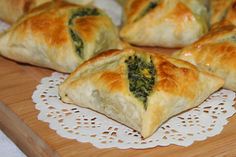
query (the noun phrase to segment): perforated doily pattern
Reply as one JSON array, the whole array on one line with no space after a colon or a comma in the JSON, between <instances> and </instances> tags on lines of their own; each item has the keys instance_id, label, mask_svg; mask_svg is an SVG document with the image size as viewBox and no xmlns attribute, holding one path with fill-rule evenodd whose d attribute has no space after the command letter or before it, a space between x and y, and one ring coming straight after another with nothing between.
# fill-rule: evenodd
<instances>
[{"instance_id":1,"label":"perforated doily pattern","mask_svg":"<svg viewBox=\"0 0 236 157\"><path fill-rule=\"evenodd\" d=\"M73 105L66 104L61 101L58 95L58 86L67 76L60 73L54 73L49 77L43 78L32 96L33 100L36 104L36 108L40 111L38 119L43 121L49 123L50 128L54 129L58 134L64 137L77 140L81 142L89 142L99 148L106 148L115 147L123 149L129 148L140 149L149 148L157 146L166 146L172 144L183 146L189 146L195 141L199 141L218 134L222 131L224 125L228 123L227 118L231 116L235 113L234 103L235 93L231 91L223 89L210 96L207 100L198 107L172 118L164 124L150 137L146 139L142 139L139 133L131 129L96 112Z\"/></svg>"}]
</instances>

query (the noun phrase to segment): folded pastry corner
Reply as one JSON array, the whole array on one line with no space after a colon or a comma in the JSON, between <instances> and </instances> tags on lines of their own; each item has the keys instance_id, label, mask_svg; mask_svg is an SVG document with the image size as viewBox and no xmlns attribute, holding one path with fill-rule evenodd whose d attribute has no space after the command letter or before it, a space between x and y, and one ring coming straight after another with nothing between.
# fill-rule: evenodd
<instances>
[{"instance_id":1,"label":"folded pastry corner","mask_svg":"<svg viewBox=\"0 0 236 157\"><path fill-rule=\"evenodd\" d=\"M199 67L199 69L210 72L224 79L225 81L224 87L231 90L236 91L236 34L236 26L227 21L223 21L212 26L211 31L196 42L192 44L173 54L173 57L187 61Z\"/></svg>"},{"instance_id":2,"label":"folded pastry corner","mask_svg":"<svg viewBox=\"0 0 236 157\"><path fill-rule=\"evenodd\" d=\"M93 56L105 50L117 48L119 44L118 30L109 17L105 13L105 12L97 8L90 6L83 6L69 3L62 1L53 1L35 8L23 17L16 23L5 33L0 36L0 54L8 58L21 62L49 68L63 72L72 72L79 64Z\"/></svg>"},{"instance_id":3,"label":"folded pastry corner","mask_svg":"<svg viewBox=\"0 0 236 157\"><path fill-rule=\"evenodd\" d=\"M82 64L59 86L59 93L61 100L67 103L71 103L97 111L140 132L144 138L151 136L160 125L171 117L184 111L197 106L207 98L211 94L223 86L223 80L209 73L198 71L196 67L187 62L161 55L156 53L152 53L144 51L131 49L124 50L111 50L100 54Z\"/></svg>"},{"instance_id":4,"label":"folded pastry corner","mask_svg":"<svg viewBox=\"0 0 236 157\"><path fill-rule=\"evenodd\" d=\"M144 46L156 46L173 48L182 47L192 43L198 39L208 31L208 15L206 3L206 0L146 0L128 0L124 3L124 7L123 25L120 32L120 36L125 40L135 45Z\"/></svg>"}]
</instances>

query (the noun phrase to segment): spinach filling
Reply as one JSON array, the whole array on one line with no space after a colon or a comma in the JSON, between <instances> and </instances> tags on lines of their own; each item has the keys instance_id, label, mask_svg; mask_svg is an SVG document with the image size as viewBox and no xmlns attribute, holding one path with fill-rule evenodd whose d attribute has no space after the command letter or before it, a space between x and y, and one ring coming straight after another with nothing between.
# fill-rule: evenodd
<instances>
[{"instance_id":1,"label":"spinach filling","mask_svg":"<svg viewBox=\"0 0 236 157\"><path fill-rule=\"evenodd\" d=\"M141 17L143 16L153 9L157 6L157 2L150 2L147 7L148 8L144 8L146 9L142 12Z\"/></svg>"},{"instance_id":2,"label":"spinach filling","mask_svg":"<svg viewBox=\"0 0 236 157\"><path fill-rule=\"evenodd\" d=\"M83 53L82 55L83 49L84 47L83 42L79 36L77 35L75 31L72 30L74 29L69 29L70 34L73 41L76 52L82 59L83 57Z\"/></svg>"},{"instance_id":3,"label":"spinach filling","mask_svg":"<svg viewBox=\"0 0 236 157\"><path fill-rule=\"evenodd\" d=\"M87 16L99 16L100 14L99 10L96 8L82 8L78 9L72 12L72 14L69 20L69 25L73 25L73 21L75 18Z\"/></svg>"},{"instance_id":4,"label":"spinach filling","mask_svg":"<svg viewBox=\"0 0 236 157\"><path fill-rule=\"evenodd\" d=\"M129 56L125 61L125 62L127 65L128 75L129 85L129 89L134 95L134 96L142 102L146 111L147 108L147 103L148 97L152 91L155 83L156 70L152 60L151 61L151 57L149 62L135 55L133 56Z\"/></svg>"},{"instance_id":5,"label":"spinach filling","mask_svg":"<svg viewBox=\"0 0 236 157\"><path fill-rule=\"evenodd\" d=\"M148 12L154 9L158 4L158 2L150 2L147 6L135 20L136 21L140 19L145 16Z\"/></svg>"},{"instance_id":6,"label":"spinach filling","mask_svg":"<svg viewBox=\"0 0 236 157\"><path fill-rule=\"evenodd\" d=\"M69 20L68 23L69 27L69 31L71 38L72 38L76 53L78 54L80 58L84 58L83 54L84 46L83 40L82 40L78 34L73 28L74 24L74 20L77 18L83 17L86 16L99 16L100 14L99 10L95 8L79 8L81 9L74 10L72 11L72 15L71 15Z\"/></svg>"}]
</instances>

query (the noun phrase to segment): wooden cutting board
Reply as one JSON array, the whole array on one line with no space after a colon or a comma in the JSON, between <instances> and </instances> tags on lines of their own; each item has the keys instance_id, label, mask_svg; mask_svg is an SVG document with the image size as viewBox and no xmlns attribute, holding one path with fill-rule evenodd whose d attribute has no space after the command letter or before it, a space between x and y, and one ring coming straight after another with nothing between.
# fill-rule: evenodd
<instances>
[{"instance_id":1,"label":"wooden cutting board","mask_svg":"<svg viewBox=\"0 0 236 157\"><path fill-rule=\"evenodd\" d=\"M41 121L37 120L38 111L36 110L31 98L33 92L43 77L50 76L53 71L27 65L17 63L0 57L0 99L3 103L0 104L0 127L20 148L20 149L30 157L88 157L92 156L97 157L97 156L112 157L118 156L127 157L135 156L136 157L145 157L143 156L154 157L160 156L167 157L224 157L236 157L236 116L231 117L228 124L224 128L221 134L207 139L207 140L196 142L192 145L188 147L184 147L172 145L165 147L157 147L150 149L139 150L129 149L123 150L114 148L108 149L98 149L89 143L81 143L77 141L64 138L57 135L55 131L49 128L48 124Z\"/></svg>"}]
</instances>

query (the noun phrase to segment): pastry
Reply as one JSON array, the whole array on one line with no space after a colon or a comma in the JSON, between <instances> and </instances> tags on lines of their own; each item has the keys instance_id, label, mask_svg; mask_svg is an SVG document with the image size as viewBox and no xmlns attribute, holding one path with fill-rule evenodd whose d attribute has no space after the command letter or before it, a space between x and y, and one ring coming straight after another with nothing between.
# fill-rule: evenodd
<instances>
[{"instance_id":1,"label":"pastry","mask_svg":"<svg viewBox=\"0 0 236 157\"><path fill-rule=\"evenodd\" d=\"M225 19L227 15L229 10L231 7L233 0L210 0L210 24L212 25Z\"/></svg>"},{"instance_id":2,"label":"pastry","mask_svg":"<svg viewBox=\"0 0 236 157\"><path fill-rule=\"evenodd\" d=\"M71 103L97 111L140 132L144 138L151 136L160 125L168 119L173 116L198 105L202 102L212 93L220 88L223 84L223 80L215 76L205 72L198 71L196 67L189 63L155 53L132 49L126 49L124 50L111 50L100 54L80 65L59 87L59 93L61 100L67 103Z\"/></svg>"},{"instance_id":3,"label":"pastry","mask_svg":"<svg viewBox=\"0 0 236 157\"><path fill-rule=\"evenodd\" d=\"M127 0L124 5L123 27L121 28L120 35L124 40L132 44L142 46L156 46L174 48L178 47L182 47L192 43L198 39L208 31L208 21L207 0Z\"/></svg>"},{"instance_id":4,"label":"pastry","mask_svg":"<svg viewBox=\"0 0 236 157\"><path fill-rule=\"evenodd\" d=\"M21 62L49 68L63 72L72 72L79 64L93 56L105 50L117 48L119 40L117 29L107 15L101 10L94 7L86 6L81 6L61 1L59 2L54 2L46 3L34 9L15 24L6 32L0 36L0 54L8 58Z\"/></svg>"},{"instance_id":5,"label":"pastry","mask_svg":"<svg viewBox=\"0 0 236 157\"><path fill-rule=\"evenodd\" d=\"M52 1L50 0L1 0L0 3L0 9L1 7L0 14L0 19L4 20L4 21L9 23L13 23L18 19L24 14L34 7L38 5L40 5L46 2Z\"/></svg>"},{"instance_id":6,"label":"pastry","mask_svg":"<svg viewBox=\"0 0 236 157\"><path fill-rule=\"evenodd\" d=\"M0 3L0 19L4 20L5 22L12 23L16 22L20 17L26 13L27 13L32 9L40 5L53 0L1 0ZM90 0L66 0L75 3L84 4L92 1Z\"/></svg>"},{"instance_id":7,"label":"pastry","mask_svg":"<svg viewBox=\"0 0 236 157\"><path fill-rule=\"evenodd\" d=\"M219 24L213 26L212 30L198 41L191 45L184 48L173 55L174 57L188 61L198 66L202 70L214 73L216 75L224 79L225 81L224 87L231 90L236 91L236 34L236 27L226 21Z\"/></svg>"},{"instance_id":8,"label":"pastry","mask_svg":"<svg viewBox=\"0 0 236 157\"><path fill-rule=\"evenodd\" d=\"M227 13L225 20L229 21L233 24L236 25L236 0L232 0L231 6L230 7Z\"/></svg>"}]
</instances>

